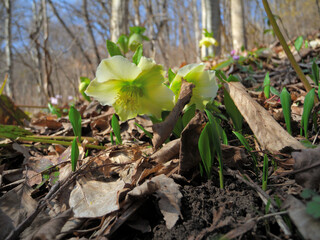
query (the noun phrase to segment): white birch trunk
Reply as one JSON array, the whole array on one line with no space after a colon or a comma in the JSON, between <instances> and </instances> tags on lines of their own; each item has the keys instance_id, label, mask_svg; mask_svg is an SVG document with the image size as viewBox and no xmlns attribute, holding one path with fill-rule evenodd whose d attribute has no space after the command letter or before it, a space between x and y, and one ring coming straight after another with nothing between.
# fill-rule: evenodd
<instances>
[{"instance_id":1,"label":"white birch trunk","mask_svg":"<svg viewBox=\"0 0 320 240\"><path fill-rule=\"evenodd\" d=\"M233 45L233 49L239 52L242 46L246 48L245 29L244 16L244 12L243 1L241 0L231 0L231 25L232 33Z\"/></svg>"},{"instance_id":2,"label":"white birch trunk","mask_svg":"<svg viewBox=\"0 0 320 240\"><path fill-rule=\"evenodd\" d=\"M11 5L11 0L5 0L4 3L6 11L5 21L4 25L5 37L5 50L6 68L5 72L8 76L6 86L6 92L8 96L14 100L14 87L12 79L12 38L11 27L12 19L11 10L12 12Z\"/></svg>"},{"instance_id":3,"label":"white birch trunk","mask_svg":"<svg viewBox=\"0 0 320 240\"><path fill-rule=\"evenodd\" d=\"M111 41L116 42L121 34L127 34L128 32L128 1L126 0L112 0L111 29Z\"/></svg>"}]
</instances>

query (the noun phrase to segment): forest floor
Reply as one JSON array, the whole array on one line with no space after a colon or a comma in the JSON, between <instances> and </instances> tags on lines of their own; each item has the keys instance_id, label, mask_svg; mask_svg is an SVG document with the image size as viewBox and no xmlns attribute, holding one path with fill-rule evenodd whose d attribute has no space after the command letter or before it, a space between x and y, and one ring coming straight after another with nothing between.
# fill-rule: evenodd
<instances>
[{"instance_id":1,"label":"forest floor","mask_svg":"<svg viewBox=\"0 0 320 240\"><path fill-rule=\"evenodd\" d=\"M262 146L272 146L273 143L266 143L258 134L254 135L253 129L256 125L261 129L274 127L274 123L265 125L260 115L245 117L242 132L253 150L248 153L234 134L230 119L221 119L221 125L226 132L229 146L222 145L224 188L220 188L217 160L213 165L213 173L210 181L200 175L199 164L198 139L207 119L204 113L199 112L184 129L180 138L170 137L171 141L156 152L152 147L155 143L135 123L140 124L148 131L161 136L161 132L154 131L153 124L148 117L139 117L120 123L123 145L112 145L110 138L112 128L110 122L115 111L110 107L104 107L95 102L77 102L76 107L82 115L82 137L77 170L71 172L71 145L73 133L68 117L62 113L62 117L42 112L33 116L31 120L5 97L1 96L1 113L0 146L0 222L1 228L0 239L27 239L209 239L320 239L320 221L319 178L318 174L320 154L319 148L267 152ZM221 69L229 75L239 76L249 96L256 102L285 130L285 126L280 101L275 90L281 91L284 86L291 94L293 140L282 139L281 133L274 132L274 141L282 140L284 146L292 146L292 142L304 139L300 134L300 124L306 92L280 47L276 45L255 55L253 51L239 62L235 61ZM304 72L311 74L313 58L319 66L320 43L316 48L304 48L295 56ZM316 147L320 140L316 124L310 122L308 140ZM269 158L267 191L261 190L264 155ZM266 99L263 92L263 82L268 71L273 89L270 98ZM20 123L27 132L10 129L4 126ZM223 91L219 90L217 101L223 103ZM221 114L227 115L224 104L219 107ZM207 61L208 68L216 65L215 61ZM257 159L257 169L254 168L253 153ZM315 122L319 122L318 111ZM252 106L246 106L249 112ZM273 136L264 136L270 140Z\"/></svg>"}]
</instances>

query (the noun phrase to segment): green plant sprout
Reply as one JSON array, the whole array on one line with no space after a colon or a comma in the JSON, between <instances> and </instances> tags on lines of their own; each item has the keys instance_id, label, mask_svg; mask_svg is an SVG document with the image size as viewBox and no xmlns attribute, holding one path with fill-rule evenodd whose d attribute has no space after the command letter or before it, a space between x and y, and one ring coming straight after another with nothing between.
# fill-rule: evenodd
<instances>
[{"instance_id":1,"label":"green plant sprout","mask_svg":"<svg viewBox=\"0 0 320 240\"><path fill-rule=\"evenodd\" d=\"M221 144L220 139L221 137L219 133L218 124L212 114L207 110L205 110L208 117L209 121L204 128L201 133L199 138L198 145L199 150L202 161L202 165L206 173L208 179L210 179L212 174L212 165L216 155L219 165L219 174L220 188L222 189L224 188L223 177L223 166L222 159ZM199 168L202 169L202 167Z\"/></svg>"},{"instance_id":2,"label":"green plant sprout","mask_svg":"<svg viewBox=\"0 0 320 240\"><path fill-rule=\"evenodd\" d=\"M245 137L240 133L235 131L233 131L233 132L240 141L243 146L244 146L251 156L254 162L254 168L257 174L257 163L258 165L257 157L253 151Z\"/></svg>"},{"instance_id":3,"label":"green plant sprout","mask_svg":"<svg viewBox=\"0 0 320 240\"><path fill-rule=\"evenodd\" d=\"M55 115L59 118L61 117L61 113L60 109L57 108L50 103L48 103L48 108L50 113Z\"/></svg>"},{"instance_id":4,"label":"green plant sprout","mask_svg":"<svg viewBox=\"0 0 320 240\"><path fill-rule=\"evenodd\" d=\"M136 26L134 27L130 27L130 32L128 42L128 48L133 51L136 51L137 47L142 44L144 40L146 41L150 41L150 39L146 36L142 34L147 30L143 27Z\"/></svg>"},{"instance_id":5,"label":"green plant sprout","mask_svg":"<svg viewBox=\"0 0 320 240\"><path fill-rule=\"evenodd\" d=\"M113 114L111 121L111 125L113 130L113 132L116 137L116 144L121 145L122 143L121 132L119 122L117 117L116 114ZM112 139L113 141L113 138L111 135Z\"/></svg>"},{"instance_id":6,"label":"green plant sprout","mask_svg":"<svg viewBox=\"0 0 320 240\"><path fill-rule=\"evenodd\" d=\"M145 134L147 136L151 139L153 138L153 137L152 133L151 133L144 128L144 127L137 123L134 124L141 129Z\"/></svg>"},{"instance_id":7,"label":"green plant sprout","mask_svg":"<svg viewBox=\"0 0 320 240\"><path fill-rule=\"evenodd\" d=\"M302 136L304 132L305 139L306 138L307 140L308 136L308 130L309 120L314 104L315 93L315 89L313 87L313 89L309 91L305 97L303 109L302 119L301 120L301 131L300 133ZM303 131L303 133L301 132Z\"/></svg>"},{"instance_id":8,"label":"green plant sprout","mask_svg":"<svg viewBox=\"0 0 320 240\"><path fill-rule=\"evenodd\" d=\"M284 87L280 95L280 100L282 107L284 117L286 125L286 126L288 133L292 135L291 124L291 98L290 94L285 87Z\"/></svg>"},{"instance_id":9,"label":"green plant sprout","mask_svg":"<svg viewBox=\"0 0 320 240\"><path fill-rule=\"evenodd\" d=\"M241 131L242 129L243 121L243 117L238 109L234 103L230 95L226 89L224 89L224 103L228 114L232 120L232 122L236 131Z\"/></svg>"},{"instance_id":10,"label":"green plant sprout","mask_svg":"<svg viewBox=\"0 0 320 240\"><path fill-rule=\"evenodd\" d=\"M75 171L79 155L79 149L78 145L81 141L81 117L80 113L76 110L74 106L71 106L69 112L69 119L73 128L73 131L75 136L72 143L71 148L71 159L72 171Z\"/></svg>"},{"instance_id":11,"label":"green plant sprout","mask_svg":"<svg viewBox=\"0 0 320 240\"><path fill-rule=\"evenodd\" d=\"M306 208L306 212L315 219L320 219L320 195L316 192L310 189L304 189L300 195L301 195L301 197L307 200Z\"/></svg>"},{"instance_id":12,"label":"green plant sprout","mask_svg":"<svg viewBox=\"0 0 320 240\"><path fill-rule=\"evenodd\" d=\"M264 154L263 169L262 184L262 190L266 191L267 189L268 173L268 158L266 154Z\"/></svg>"},{"instance_id":13,"label":"green plant sprout","mask_svg":"<svg viewBox=\"0 0 320 240\"><path fill-rule=\"evenodd\" d=\"M311 73L310 77L316 85L317 86L319 86L319 82L320 76L318 75L320 75L319 71L320 71L318 66L314 58L313 61L311 69ZM319 92L318 90L318 94L319 96Z\"/></svg>"},{"instance_id":14,"label":"green plant sprout","mask_svg":"<svg viewBox=\"0 0 320 240\"><path fill-rule=\"evenodd\" d=\"M298 36L295 41L294 44L294 46L297 52L299 52L302 47L304 40L302 36Z\"/></svg>"},{"instance_id":15,"label":"green plant sprout","mask_svg":"<svg viewBox=\"0 0 320 240\"><path fill-rule=\"evenodd\" d=\"M86 77L80 77L79 92L84 98L86 100L90 102L91 101L90 97L88 97L85 93L85 91L90 83L90 79Z\"/></svg>"},{"instance_id":16,"label":"green plant sprout","mask_svg":"<svg viewBox=\"0 0 320 240\"><path fill-rule=\"evenodd\" d=\"M264 94L267 100L268 99L270 98L270 81L269 72L267 72L266 76L265 76L263 85L264 89Z\"/></svg>"}]
</instances>

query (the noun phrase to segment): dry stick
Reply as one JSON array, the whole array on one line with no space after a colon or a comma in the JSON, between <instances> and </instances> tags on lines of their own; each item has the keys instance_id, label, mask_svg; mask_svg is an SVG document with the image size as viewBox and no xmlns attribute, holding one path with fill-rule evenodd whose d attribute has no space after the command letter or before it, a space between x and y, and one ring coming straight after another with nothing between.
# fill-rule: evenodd
<instances>
[{"instance_id":1,"label":"dry stick","mask_svg":"<svg viewBox=\"0 0 320 240\"><path fill-rule=\"evenodd\" d=\"M270 206L270 210L272 210L272 207L277 208L277 203L264 191L256 184L252 182L250 182L246 180L240 175L234 171L229 168L227 168L227 173L236 178L242 182L246 184L258 192L258 194L263 201L267 201L264 203L266 204L269 200L271 204ZM281 217L277 215L275 217L278 224L284 233L285 235L290 236L292 235L290 230Z\"/></svg>"},{"instance_id":2,"label":"dry stick","mask_svg":"<svg viewBox=\"0 0 320 240\"><path fill-rule=\"evenodd\" d=\"M309 83L301 69L295 60L294 57L291 52L276 22L273 15L267 0L262 0L264 7L270 22L272 26L274 31L280 42L290 62L295 71L303 84L306 90L309 92L312 88ZM315 101L317 104L318 100L315 96Z\"/></svg>"}]
</instances>

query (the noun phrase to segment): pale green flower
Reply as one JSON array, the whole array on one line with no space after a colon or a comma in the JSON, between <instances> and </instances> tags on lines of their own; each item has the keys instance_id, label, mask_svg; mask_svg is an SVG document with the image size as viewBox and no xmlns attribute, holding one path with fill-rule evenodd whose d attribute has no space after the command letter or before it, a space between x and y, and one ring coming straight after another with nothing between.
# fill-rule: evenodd
<instances>
[{"instance_id":1,"label":"pale green flower","mask_svg":"<svg viewBox=\"0 0 320 240\"><path fill-rule=\"evenodd\" d=\"M204 37L200 40L199 45L201 48L203 45L207 47L212 46L210 45L218 46L218 42L212 37Z\"/></svg>"},{"instance_id":2,"label":"pale green flower","mask_svg":"<svg viewBox=\"0 0 320 240\"><path fill-rule=\"evenodd\" d=\"M195 85L189 105L196 103L196 109L203 110L206 104L211 100L217 96L218 87L215 76L215 72L211 70L204 71L204 67L205 68L204 64L189 64L179 69L175 77L172 81L170 85L170 89L172 90L175 95L175 103L179 96L182 82L182 78L188 82L192 83Z\"/></svg>"},{"instance_id":3,"label":"pale green flower","mask_svg":"<svg viewBox=\"0 0 320 240\"><path fill-rule=\"evenodd\" d=\"M132 118L140 114L151 114L159 118L162 110L171 110L173 106L173 92L163 84L164 78L164 73L161 65L157 65L152 59L142 57L138 65L137 66L122 56L114 56L110 58L102 60L97 69L96 74L96 79L92 80L85 93L89 96L91 96L98 100L102 105L112 105L122 121Z\"/></svg>"}]
</instances>

